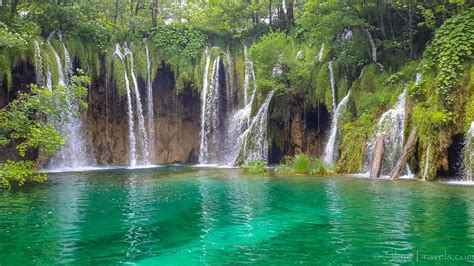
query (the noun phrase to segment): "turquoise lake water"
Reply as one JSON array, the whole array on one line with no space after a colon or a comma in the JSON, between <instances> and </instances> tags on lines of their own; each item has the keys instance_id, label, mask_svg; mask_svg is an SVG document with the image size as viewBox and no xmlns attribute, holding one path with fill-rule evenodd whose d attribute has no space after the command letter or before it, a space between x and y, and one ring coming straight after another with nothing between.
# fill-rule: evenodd
<instances>
[{"instance_id":1,"label":"turquoise lake water","mask_svg":"<svg viewBox=\"0 0 474 266\"><path fill-rule=\"evenodd\" d=\"M469 264L474 263L474 187L442 184L438 182L404 181L395 182L341 177L288 177L244 176L239 169L209 169L176 167L136 170L113 170L78 173L64 173L52 174L48 183L0 192L0 265L105 264L170 265L221 264L358 264Z\"/></svg>"}]
</instances>

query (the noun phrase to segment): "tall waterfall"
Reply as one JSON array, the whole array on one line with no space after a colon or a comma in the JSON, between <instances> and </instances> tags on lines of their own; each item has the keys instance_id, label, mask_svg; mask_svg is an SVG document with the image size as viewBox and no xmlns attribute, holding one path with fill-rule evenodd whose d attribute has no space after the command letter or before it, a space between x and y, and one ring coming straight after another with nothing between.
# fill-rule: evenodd
<instances>
[{"instance_id":1,"label":"tall waterfall","mask_svg":"<svg viewBox=\"0 0 474 266\"><path fill-rule=\"evenodd\" d=\"M250 119L252 106L255 96L257 87L256 84L254 68L253 63L248 56L247 46L244 44L245 67L244 76L244 107L231 114L228 120L228 128L226 140L226 145L225 160L227 165L235 165L245 136L245 132L250 125ZM251 87L250 98L248 95Z\"/></svg>"},{"instance_id":2,"label":"tall waterfall","mask_svg":"<svg viewBox=\"0 0 474 266\"><path fill-rule=\"evenodd\" d=\"M371 46L371 55L372 59L379 67L382 71L384 69L383 65L378 62L377 59L377 48L374 40L370 32L366 29L365 30L366 34L368 38L370 46Z\"/></svg>"},{"instance_id":3,"label":"tall waterfall","mask_svg":"<svg viewBox=\"0 0 474 266\"><path fill-rule=\"evenodd\" d=\"M148 132L152 132L153 122L149 123L154 119L148 120L147 127L146 129L140 93L137 80L135 73L134 59L132 51L125 46L122 53L121 45L116 43L114 55L120 59L124 65L124 77L127 102L128 125L129 145L130 156L129 161L129 166L144 165L148 165L151 163L150 146L148 139ZM153 110L153 103L149 101L152 92L150 68L149 66L147 81L147 107L148 111ZM148 52L147 54L147 63L150 65ZM147 113L149 119L150 112ZM136 118L137 123L134 122ZM131 83L133 87L130 86Z\"/></svg>"},{"instance_id":4,"label":"tall waterfall","mask_svg":"<svg viewBox=\"0 0 474 266\"><path fill-rule=\"evenodd\" d=\"M431 144L428 144L426 148L426 150L424 166L423 177L422 175L423 180L427 180L429 176L429 170L430 156Z\"/></svg>"},{"instance_id":5,"label":"tall waterfall","mask_svg":"<svg viewBox=\"0 0 474 266\"><path fill-rule=\"evenodd\" d=\"M271 91L262 105L256 115L253 119L248 129L244 132L243 137L243 144L240 153L241 160L245 162L259 160L268 161L268 134L267 130L268 124L268 115L269 107L275 91Z\"/></svg>"},{"instance_id":6,"label":"tall waterfall","mask_svg":"<svg viewBox=\"0 0 474 266\"><path fill-rule=\"evenodd\" d=\"M208 86L205 82L206 88L203 87L203 100L202 104L203 106L201 134L200 153L199 162L202 164L217 163L216 153L210 153L210 145L218 145L219 121L220 117L219 110L219 82L220 61L221 59L219 55L214 61L211 77L211 82ZM206 69L207 67L207 57L206 59ZM203 77L207 80L207 76ZM205 55L209 57L209 54Z\"/></svg>"},{"instance_id":7,"label":"tall waterfall","mask_svg":"<svg viewBox=\"0 0 474 266\"><path fill-rule=\"evenodd\" d=\"M135 166L137 162L136 147L136 141L134 131L134 117L130 87L130 83L128 77L126 67L124 67L124 77L126 93L128 111L128 115L129 143L129 166ZM115 51L114 55L115 55L122 61L125 66L126 63L124 54L122 53L120 45L116 43Z\"/></svg>"},{"instance_id":8,"label":"tall waterfall","mask_svg":"<svg viewBox=\"0 0 474 266\"><path fill-rule=\"evenodd\" d=\"M321 47L318 54L318 61L321 62L322 62L324 52L325 46L324 42L321 46Z\"/></svg>"},{"instance_id":9,"label":"tall waterfall","mask_svg":"<svg viewBox=\"0 0 474 266\"><path fill-rule=\"evenodd\" d=\"M144 165L150 165L150 156L148 150L148 140L147 131L145 127L145 122L143 113L143 109L137 79L135 73L134 59L132 51L125 47L125 56L129 55L130 61L130 75L132 79L133 89L133 93L135 97L135 102L136 112L138 120L138 127L139 139L141 147L141 154L139 164Z\"/></svg>"},{"instance_id":10,"label":"tall waterfall","mask_svg":"<svg viewBox=\"0 0 474 266\"><path fill-rule=\"evenodd\" d=\"M211 55L208 47L206 47L205 54L206 58L205 67L203 75L203 82L201 94L201 121L200 144L200 150L199 161L203 164L207 151L207 137L205 132L206 122L207 117L206 116L207 99L208 89L209 91L208 84L209 69L210 65Z\"/></svg>"},{"instance_id":11,"label":"tall waterfall","mask_svg":"<svg viewBox=\"0 0 474 266\"><path fill-rule=\"evenodd\" d=\"M151 77L152 73L151 66L151 60L150 56L147 42L145 42L145 46L147 59L147 98L147 133L149 138L149 142L147 147L148 153L152 160L152 154L154 154L155 146L154 136L155 136L154 110L153 93L152 79Z\"/></svg>"},{"instance_id":12,"label":"tall waterfall","mask_svg":"<svg viewBox=\"0 0 474 266\"><path fill-rule=\"evenodd\" d=\"M323 162L328 165L334 165L335 161L336 161L337 151L336 138L338 130L338 123L340 114L342 110L346 105L348 103L351 91L349 90L348 94L345 96L337 106L332 118L331 127L329 136L328 141L326 145L323 158Z\"/></svg>"},{"instance_id":13,"label":"tall waterfall","mask_svg":"<svg viewBox=\"0 0 474 266\"><path fill-rule=\"evenodd\" d=\"M67 115L67 122L57 121L52 121L61 132L66 135L66 145L61 146L57 154L49 161L49 168L56 169L68 169L84 167L91 165L92 162L87 153L87 144L83 134L84 133L82 120L80 116L78 116L79 111L79 107L77 103L69 102L70 106L69 107L70 111ZM57 70L59 78L58 85L63 86L68 86L70 79L73 74L73 70L72 61L66 46L62 40L62 37L59 33L60 40L63 47L64 61L62 62L55 48L51 45L50 40L53 37L54 31L48 39L48 43L53 52L56 62ZM53 89L52 78L52 70L48 69L46 80L48 88Z\"/></svg>"},{"instance_id":14,"label":"tall waterfall","mask_svg":"<svg viewBox=\"0 0 474 266\"><path fill-rule=\"evenodd\" d=\"M249 59L248 53L248 49L246 45L244 43L245 70L244 79L244 104L245 106L250 104L251 105L255 96L256 90L256 81L253 63L253 61ZM252 92L249 99L249 89L252 88Z\"/></svg>"},{"instance_id":15,"label":"tall waterfall","mask_svg":"<svg viewBox=\"0 0 474 266\"><path fill-rule=\"evenodd\" d=\"M405 113L407 90L405 89L399 96L396 105L391 109L385 112L380 119L368 144L364 166L364 171L368 172L371 165L374 153L376 141L376 136L380 133L384 135L384 149L385 151L382 166L382 174L388 174L390 170L394 167L402 151L404 142Z\"/></svg>"},{"instance_id":16,"label":"tall waterfall","mask_svg":"<svg viewBox=\"0 0 474 266\"><path fill-rule=\"evenodd\" d=\"M465 136L464 155L464 164L465 178L463 178L467 181L473 181L473 175L472 177L474 165L474 144L473 140L474 136L474 122L471 122L470 128L466 134Z\"/></svg>"},{"instance_id":17,"label":"tall waterfall","mask_svg":"<svg viewBox=\"0 0 474 266\"><path fill-rule=\"evenodd\" d=\"M44 76L43 69L43 59L41 53L41 49L39 43L35 39L34 44L35 53L34 62L35 66L36 82L39 85L43 85L44 81L43 76Z\"/></svg>"},{"instance_id":18,"label":"tall waterfall","mask_svg":"<svg viewBox=\"0 0 474 266\"><path fill-rule=\"evenodd\" d=\"M337 89L336 89L334 73L333 68L333 63L331 60L328 64L328 66L330 77L330 84L332 95L332 104L333 112L335 112L337 107L337 100L336 102L337 94Z\"/></svg>"}]
</instances>

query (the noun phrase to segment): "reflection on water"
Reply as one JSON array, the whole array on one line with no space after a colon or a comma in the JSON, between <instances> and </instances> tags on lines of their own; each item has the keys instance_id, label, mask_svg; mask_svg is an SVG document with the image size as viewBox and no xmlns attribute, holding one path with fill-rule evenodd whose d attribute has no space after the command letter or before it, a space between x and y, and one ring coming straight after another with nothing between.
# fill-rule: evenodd
<instances>
[{"instance_id":1,"label":"reflection on water","mask_svg":"<svg viewBox=\"0 0 474 266\"><path fill-rule=\"evenodd\" d=\"M319 263L399 263L405 261L391 261L394 253L409 261L413 261L415 254L435 254L447 252L456 255L474 254L474 187L410 181L394 182L344 178L309 178L299 177L277 178L253 176L242 176L239 169L219 169L174 167L134 170L120 169L81 173L55 173L46 184L0 193L0 264L95 264L99 263L116 264L130 262L140 264L172 264L177 262L194 264L239 263L249 262L270 264Z\"/></svg>"}]
</instances>

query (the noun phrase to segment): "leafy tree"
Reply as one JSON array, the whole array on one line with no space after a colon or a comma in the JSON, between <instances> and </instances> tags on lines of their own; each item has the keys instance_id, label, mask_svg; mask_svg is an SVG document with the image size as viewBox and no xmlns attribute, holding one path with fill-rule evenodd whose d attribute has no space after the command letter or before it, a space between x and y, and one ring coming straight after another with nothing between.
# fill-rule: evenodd
<instances>
[{"instance_id":1,"label":"leafy tree","mask_svg":"<svg viewBox=\"0 0 474 266\"><path fill-rule=\"evenodd\" d=\"M77 110L72 107L77 104L82 108L86 107L85 98L87 94L87 90L86 86L90 82L88 77L82 76L76 76L72 78L70 87L55 86L53 90L43 87L32 85L30 93L20 93L18 99L12 101L4 108L0 110L0 147L4 148L9 145L15 145L20 159L16 161L9 161L0 164L0 179L4 187L11 188L11 182L15 182L21 185L28 181L41 181L45 180L46 176L37 172L36 169L39 165L40 161L32 161L24 159L28 151L35 150L39 150L44 156L43 160L55 154L59 147L65 143L65 139L58 130L50 121L68 122L69 114L79 115Z\"/></svg>"}]
</instances>

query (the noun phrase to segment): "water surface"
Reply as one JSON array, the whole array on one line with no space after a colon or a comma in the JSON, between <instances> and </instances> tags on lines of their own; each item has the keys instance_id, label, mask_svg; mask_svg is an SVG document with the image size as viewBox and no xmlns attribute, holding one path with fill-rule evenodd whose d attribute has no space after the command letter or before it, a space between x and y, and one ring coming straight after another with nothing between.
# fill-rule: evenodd
<instances>
[{"instance_id":1,"label":"water surface","mask_svg":"<svg viewBox=\"0 0 474 266\"><path fill-rule=\"evenodd\" d=\"M77 173L62 173L52 174L48 183L5 192L0 190L0 265L51 264L116 264L129 263L143 265L194 264L234 264L245 263L268 264L325 264L358 263L391 264L420 262L428 265L435 263L474 263L474 187L412 181L389 182L352 178L337 178L244 176L239 169L214 169L175 167L165 167L154 169L123 169ZM445 254L458 257L447 258L433 257Z\"/></svg>"}]
</instances>

